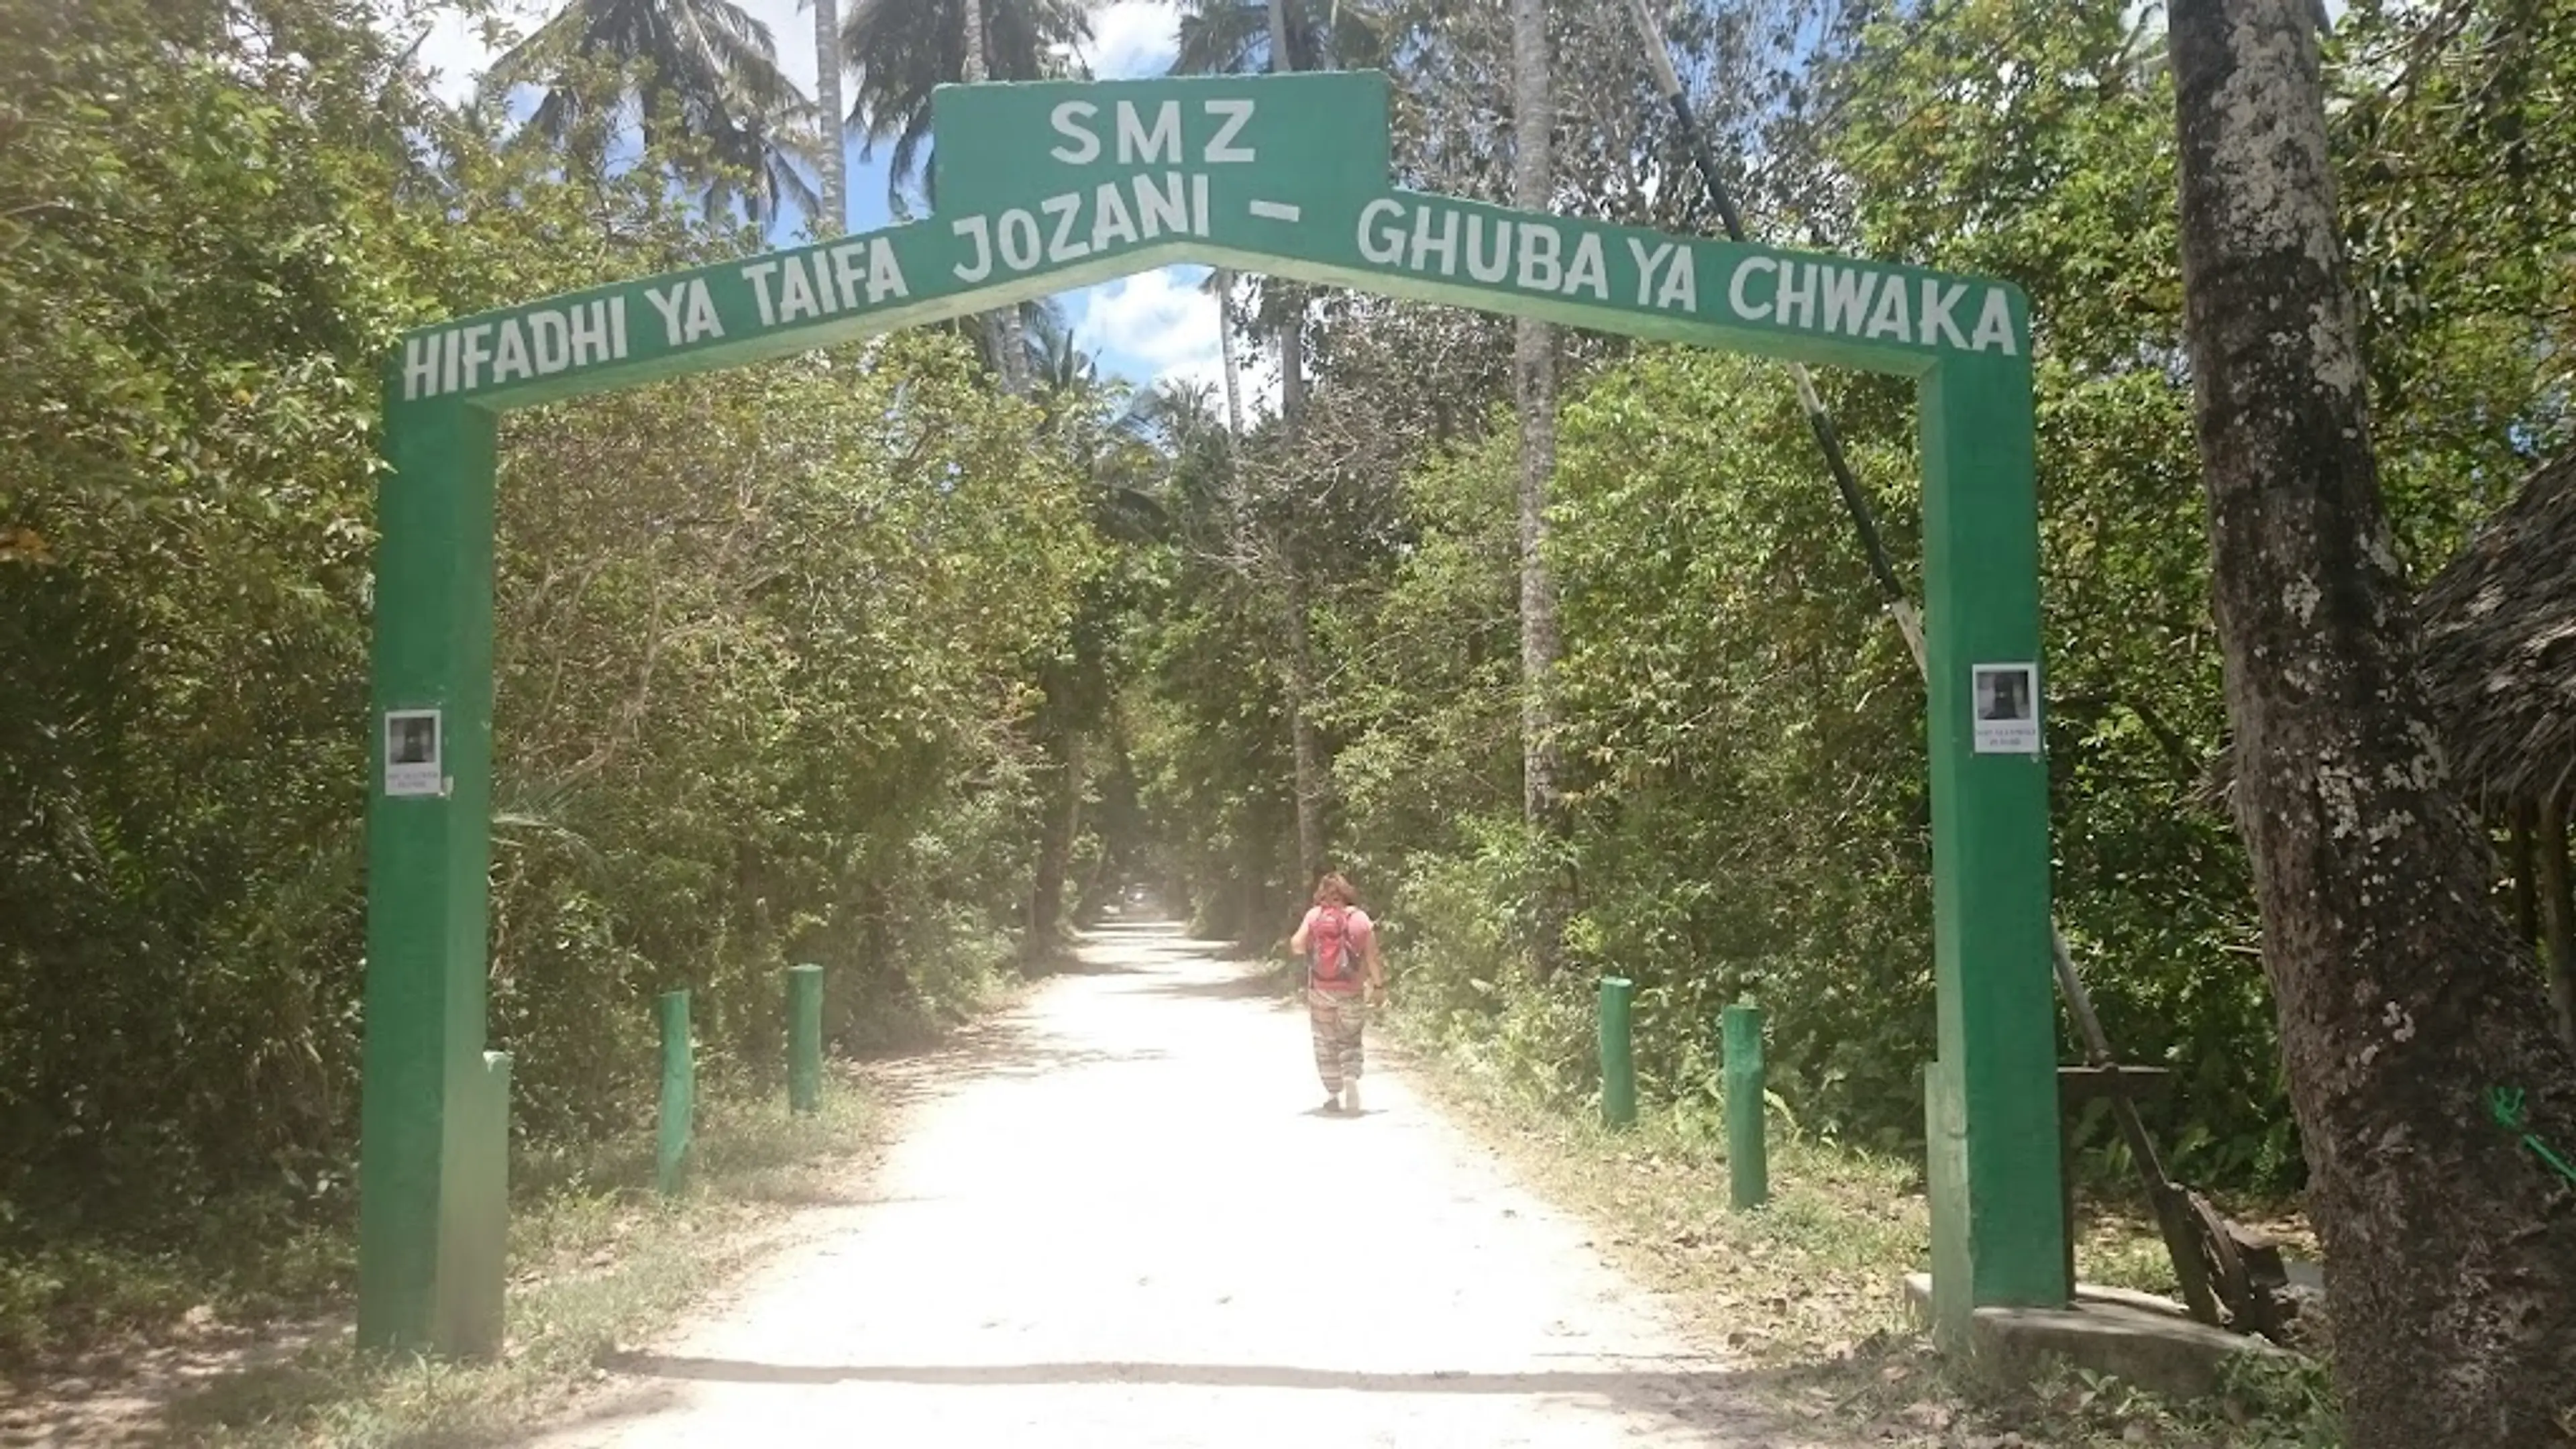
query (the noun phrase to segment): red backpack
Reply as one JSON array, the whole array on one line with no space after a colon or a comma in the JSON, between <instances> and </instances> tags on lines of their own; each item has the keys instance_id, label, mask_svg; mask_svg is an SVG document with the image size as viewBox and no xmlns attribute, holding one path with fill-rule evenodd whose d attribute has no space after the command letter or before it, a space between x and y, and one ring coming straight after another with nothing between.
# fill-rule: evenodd
<instances>
[{"instance_id":1,"label":"red backpack","mask_svg":"<svg viewBox=\"0 0 2576 1449\"><path fill-rule=\"evenodd\" d=\"M1316 983L1340 982L1356 979L1359 974L1359 948L1351 933L1348 906L1320 909L1310 944L1313 952L1312 977Z\"/></svg>"}]
</instances>

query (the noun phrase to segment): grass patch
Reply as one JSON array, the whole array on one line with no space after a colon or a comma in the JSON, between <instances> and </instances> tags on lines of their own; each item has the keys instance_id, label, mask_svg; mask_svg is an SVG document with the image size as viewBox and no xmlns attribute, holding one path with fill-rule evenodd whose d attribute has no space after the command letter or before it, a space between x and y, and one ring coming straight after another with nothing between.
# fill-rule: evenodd
<instances>
[{"instance_id":1,"label":"grass patch","mask_svg":"<svg viewBox=\"0 0 2576 1449\"><path fill-rule=\"evenodd\" d=\"M345 1223L318 1221L310 1207L282 1194L252 1194L210 1200L181 1221L112 1236L68 1213L19 1222L0 1203L0 1337L0 1368L21 1375L68 1371L78 1356L104 1346L138 1340L176 1323L210 1317L225 1322L254 1322L307 1311L346 1292L354 1271L353 1246Z\"/></svg>"},{"instance_id":2,"label":"grass patch","mask_svg":"<svg viewBox=\"0 0 2576 1449\"><path fill-rule=\"evenodd\" d=\"M357 1352L344 1331L285 1362L233 1375L172 1407L170 1443L261 1449L326 1443L339 1446L456 1446L505 1442L569 1404L605 1353L649 1338L675 1323L687 1307L759 1255L786 1208L837 1201L851 1188L856 1159L880 1139L881 1112L863 1085L833 1074L816 1117L791 1117L780 1098L703 1101L692 1181L679 1197L667 1201L653 1191L650 1143L586 1157L548 1155L520 1168L543 1185L512 1217L507 1346L502 1360L482 1365L387 1359Z\"/></svg>"},{"instance_id":3,"label":"grass patch","mask_svg":"<svg viewBox=\"0 0 2576 1449\"><path fill-rule=\"evenodd\" d=\"M1988 1383L1936 1355L1904 1307L1902 1277L1929 1264L1929 1212L1916 1163L1794 1135L1775 1119L1769 1149L1770 1205L1750 1214L1730 1209L1723 1121L1704 1108L1644 1108L1635 1129L1612 1133L1591 1113L1569 1114L1424 1039L1418 1022L1390 1019L1432 1089L1546 1194L1592 1220L1605 1250L1637 1279L1674 1294L1676 1311L1704 1341L1725 1345L1766 1376L1790 1416L1855 1432L1868 1443L1935 1449L2093 1449L2148 1444L2214 1449L2331 1449L2338 1444L2322 1370L2310 1365L2250 1371L2216 1403L2174 1404L2115 1381L2069 1371L2034 1386ZM2150 1224L2121 1214L2095 1214L2079 1247L2086 1280L2170 1290L2172 1274Z\"/></svg>"}]
</instances>

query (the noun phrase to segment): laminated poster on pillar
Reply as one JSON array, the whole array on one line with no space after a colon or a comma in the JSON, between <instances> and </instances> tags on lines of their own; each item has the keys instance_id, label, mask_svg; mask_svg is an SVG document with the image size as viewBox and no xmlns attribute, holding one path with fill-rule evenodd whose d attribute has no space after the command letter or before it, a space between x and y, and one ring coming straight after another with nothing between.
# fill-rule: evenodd
<instances>
[{"instance_id":1,"label":"laminated poster on pillar","mask_svg":"<svg viewBox=\"0 0 2576 1449\"><path fill-rule=\"evenodd\" d=\"M388 710L385 715L384 794L394 797L439 797L447 793L442 758L442 717L440 709Z\"/></svg>"},{"instance_id":2,"label":"laminated poster on pillar","mask_svg":"<svg viewBox=\"0 0 2576 1449\"><path fill-rule=\"evenodd\" d=\"M2041 745L2038 715L2037 664L2026 663L1988 663L1973 665L1973 750L1979 754L2040 754Z\"/></svg>"}]
</instances>

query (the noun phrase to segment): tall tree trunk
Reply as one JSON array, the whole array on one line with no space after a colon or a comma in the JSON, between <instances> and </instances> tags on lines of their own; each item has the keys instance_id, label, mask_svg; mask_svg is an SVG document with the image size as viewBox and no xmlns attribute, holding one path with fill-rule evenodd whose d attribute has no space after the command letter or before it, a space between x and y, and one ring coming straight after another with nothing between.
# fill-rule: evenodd
<instances>
[{"instance_id":1,"label":"tall tree trunk","mask_svg":"<svg viewBox=\"0 0 2576 1449\"><path fill-rule=\"evenodd\" d=\"M1281 320L1274 333L1281 361L1281 420L1292 441L1302 428L1307 409L1308 380L1303 349L1304 296L1286 283L1290 302L1289 315Z\"/></svg>"},{"instance_id":2,"label":"tall tree trunk","mask_svg":"<svg viewBox=\"0 0 2576 1449\"><path fill-rule=\"evenodd\" d=\"M1051 766L1022 954L1023 974L1039 975L1054 958L1058 947L1071 847L1079 829L1083 758L1081 732L1068 726L1048 751L1058 757Z\"/></svg>"},{"instance_id":3,"label":"tall tree trunk","mask_svg":"<svg viewBox=\"0 0 2576 1449\"><path fill-rule=\"evenodd\" d=\"M817 102L823 118L826 150L822 175L822 214L816 229L819 238L842 235L847 226L847 160L844 130L846 119L840 39L841 26L838 0L812 0L817 67Z\"/></svg>"},{"instance_id":4,"label":"tall tree trunk","mask_svg":"<svg viewBox=\"0 0 2576 1449\"><path fill-rule=\"evenodd\" d=\"M1292 746L1296 793L1296 819L1301 883L1310 888L1326 869L1327 855L1323 819L1327 788L1326 769L1311 709L1315 694L1315 660L1310 637L1309 610L1312 605L1304 571L1296 562L1293 550L1282 549L1287 561L1286 611L1289 636Z\"/></svg>"},{"instance_id":5,"label":"tall tree trunk","mask_svg":"<svg viewBox=\"0 0 2576 1449\"><path fill-rule=\"evenodd\" d=\"M1007 395L1022 396L1028 391L1028 362L1023 330L1016 304L984 314L982 319L997 374ZM982 84L989 78L985 0L960 0L962 39L960 79L965 84Z\"/></svg>"},{"instance_id":6,"label":"tall tree trunk","mask_svg":"<svg viewBox=\"0 0 2576 1449\"><path fill-rule=\"evenodd\" d=\"M1515 389L1521 441L1519 503L1522 711L1525 819L1537 842L1541 860L1538 878L1532 882L1533 961L1541 977L1552 974L1561 961L1564 930L1569 911L1559 855L1566 825L1560 788L1555 671L1561 650L1555 590L1545 564L1546 510L1555 459L1556 337L1548 324L1523 318L1515 326ZM1513 0L1514 118L1513 204L1524 210L1547 211L1552 199L1552 131L1555 124L1546 0Z\"/></svg>"},{"instance_id":7,"label":"tall tree trunk","mask_svg":"<svg viewBox=\"0 0 2576 1449\"><path fill-rule=\"evenodd\" d=\"M2541 940L2534 872L2536 867L2533 836L2534 806L2527 801L2516 800L2510 808L2508 859L2513 917L2519 939L2529 944Z\"/></svg>"},{"instance_id":8,"label":"tall tree trunk","mask_svg":"<svg viewBox=\"0 0 2576 1449\"><path fill-rule=\"evenodd\" d=\"M1281 526L1273 550L1280 568L1288 638L1285 663L1296 795L1295 814L1300 878L1309 888L1324 870L1328 854L1323 824L1329 787L1329 767L1313 717L1319 667L1311 635L1312 586L1294 517ZM1292 326L1281 329L1283 435L1291 465L1296 463L1305 413L1301 340Z\"/></svg>"},{"instance_id":9,"label":"tall tree trunk","mask_svg":"<svg viewBox=\"0 0 2576 1449\"><path fill-rule=\"evenodd\" d=\"M1220 306L1220 347L1229 462L1231 466L1243 432L1238 356L1233 330L1233 311L1232 302L1235 274L1225 269L1216 269L1212 276Z\"/></svg>"},{"instance_id":10,"label":"tall tree trunk","mask_svg":"<svg viewBox=\"0 0 2576 1449\"><path fill-rule=\"evenodd\" d=\"M1096 821L1103 845L1083 888L1076 894L1075 917L1077 926L1087 927L1096 921L1114 894L1124 885L1134 854L1140 811L1132 756L1123 711L1113 703L1106 716L1110 756L1104 782L1104 801Z\"/></svg>"},{"instance_id":11,"label":"tall tree trunk","mask_svg":"<svg viewBox=\"0 0 2576 1449\"><path fill-rule=\"evenodd\" d=\"M1270 68L1273 72L1289 72L1297 69L1292 52L1285 0L1273 0L1267 7L1267 22L1271 49Z\"/></svg>"},{"instance_id":12,"label":"tall tree trunk","mask_svg":"<svg viewBox=\"0 0 2576 1449\"><path fill-rule=\"evenodd\" d=\"M1271 867L1275 857L1275 837L1270 833L1267 807L1256 806L1246 810L1246 831L1238 843L1239 905L1243 924L1237 940L1259 954L1266 954L1273 942L1283 942L1293 933L1269 892L1272 888Z\"/></svg>"},{"instance_id":13,"label":"tall tree trunk","mask_svg":"<svg viewBox=\"0 0 2576 1449\"><path fill-rule=\"evenodd\" d=\"M2549 992L2561 1038L2576 1045L2576 899L2571 893L2568 821L2571 804L2576 803L2564 789L2544 799L2538 816L2536 885L2545 942Z\"/></svg>"},{"instance_id":14,"label":"tall tree trunk","mask_svg":"<svg viewBox=\"0 0 2576 1449\"><path fill-rule=\"evenodd\" d=\"M1296 526L1292 521L1283 532L1277 552L1282 570L1289 630L1288 685L1296 796L1296 819L1301 886L1311 886L1321 873L1327 856L1323 819L1329 769L1322 757L1321 743L1311 717L1317 671L1309 627L1311 591L1296 537ZM1281 417L1286 454L1292 467L1298 464L1306 411L1303 293L1290 291L1285 316L1276 331L1281 367ZM1296 70L1284 0L1274 0L1268 7L1272 72L1284 73Z\"/></svg>"},{"instance_id":15,"label":"tall tree trunk","mask_svg":"<svg viewBox=\"0 0 2576 1449\"><path fill-rule=\"evenodd\" d=\"M2450 788L2415 668L2415 633L2368 442L2365 375L2335 212L2313 0L2175 0L2168 32L2177 86L2186 321L2213 548L2213 590L2239 762L2235 812L2252 860L2290 1093L2303 1135L2334 1320L2365 1331L2337 1335L2334 1364L2351 1449L2474 1449L2553 1442L2576 1363L2576 1214L2567 1185L2489 1115L2491 1088L2522 1093L2531 1132L2562 1150L2576 1150L2576 1063L2551 1028L2542 990L2489 898L2491 848Z\"/></svg>"}]
</instances>

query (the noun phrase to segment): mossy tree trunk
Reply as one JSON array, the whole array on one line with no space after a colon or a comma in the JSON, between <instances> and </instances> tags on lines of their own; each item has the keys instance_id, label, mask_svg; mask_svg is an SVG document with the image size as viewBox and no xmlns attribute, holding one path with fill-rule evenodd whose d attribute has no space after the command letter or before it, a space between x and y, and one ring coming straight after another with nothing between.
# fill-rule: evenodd
<instances>
[{"instance_id":1,"label":"mossy tree trunk","mask_svg":"<svg viewBox=\"0 0 2576 1449\"><path fill-rule=\"evenodd\" d=\"M2334 1318L2367 1331L2337 1335L2334 1369L2352 1449L2475 1449L2555 1442L2576 1366L2576 1194L2487 1114L2491 1088L2523 1091L2533 1132L2562 1147L2576 1147L2576 1063L2554 1030L2540 985L2491 900L2492 849L2451 788L2415 668L2415 632L2372 453L2355 304L2341 256L2313 0L2176 0L2169 29L2178 101L2186 323L2214 557L2213 591L2240 767L2235 811L2251 857L2291 1099L2302 1131Z\"/></svg>"}]
</instances>

